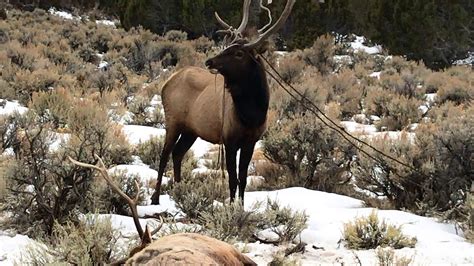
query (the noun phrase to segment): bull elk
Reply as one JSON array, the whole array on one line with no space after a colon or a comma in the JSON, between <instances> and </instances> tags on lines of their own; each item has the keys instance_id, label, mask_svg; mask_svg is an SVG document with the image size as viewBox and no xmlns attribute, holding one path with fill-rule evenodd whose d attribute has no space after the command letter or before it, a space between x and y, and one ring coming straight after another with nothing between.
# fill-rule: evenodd
<instances>
[{"instance_id":1,"label":"bull elk","mask_svg":"<svg viewBox=\"0 0 474 266\"><path fill-rule=\"evenodd\" d=\"M139 220L137 209L137 203L139 192L139 186L136 181L137 191L137 196L133 199L127 195L116 185L108 174L107 169L99 156L95 155L98 162L98 166L84 163L74 160L69 156L69 160L76 165L93 169L99 172L113 191L121 196L128 204L131 210L134 223L141 240L141 244L133 249L130 253L128 257L111 264L118 265L124 264L129 265L234 265L256 265L256 263L229 244L210 237L194 233L182 233L165 236L155 241L152 241L152 235L159 231L163 222L154 230L150 232L147 227L143 230Z\"/></svg>"},{"instance_id":2,"label":"bull elk","mask_svg":"<svg viewBox=\"0 0 474 266\"><path fill-rule=\"evenodd\" d=\"M265 27L257 31L260 35L254 40L250 41L242 37L247 26L249 12L250 0L245 0L243 7L243 18L239 27L235 29L225 22L215 13L218 23L225 28L224 32L229 32L232 40L229 46L215 57L208 59L205 63L208 69L204 69L196 67L187 67L180 70L169 78L164 85L162 91L162 98L165 115L166 129L165 143L162 152L158 172L158 178L155 191L152 197L152 204L159 204L159 198L162 178L170 153L172 153L174 176L176 183L181 181L181 163L184 156L198 137L215 144L225 144L226 163L229 180L230 200L234 200L238 185L240 200L244 200L248 167L254 150L254 146L266 129L266 119L269 102L269 92L264 65L258 55L269 36L281 28L287 19L296 0L288 0L280 18L270 27ZM236 158L238 149L240 150L239 169L237 179Z\"/></svg>"}]
</instances>

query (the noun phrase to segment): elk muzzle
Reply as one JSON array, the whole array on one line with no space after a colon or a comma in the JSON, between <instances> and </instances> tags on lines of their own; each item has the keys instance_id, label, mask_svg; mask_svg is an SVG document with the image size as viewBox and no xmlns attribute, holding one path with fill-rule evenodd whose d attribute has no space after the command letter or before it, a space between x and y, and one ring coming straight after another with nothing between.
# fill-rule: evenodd
<instances>
[{"instance_id":1,"label":"elk muzzle","mask_svg":"<svg viewBox=\"0 0 474 266\"><path fill-rule=\"evenodd\" d=\"M219 72L219 71L218 67L215 66L215 62L214 62L213 58L209 59L205 62L205 65L212 74L218 74Z\"/></svg>"}]
</instances>

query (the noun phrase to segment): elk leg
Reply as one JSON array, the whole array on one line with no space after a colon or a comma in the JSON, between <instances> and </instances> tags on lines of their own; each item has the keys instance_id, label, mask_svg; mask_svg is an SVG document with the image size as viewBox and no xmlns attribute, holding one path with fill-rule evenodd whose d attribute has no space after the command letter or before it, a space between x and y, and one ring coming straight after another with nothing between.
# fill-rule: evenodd
<instances>
[{"instance_id":1,"label":"elk leg","mask_svg":"<svg viewBox=\"0 0 474 266\"><path fill-rule=\"evenodd\" d=\"M229 178L230 202L234 202L235 196L237 189L238 182L236 168L236 158L237 150L236 148L229 145L225 145L226 155L226 165Z\"/></svg>"},{"instance_id":2,"label":"elk leg","mask_svg":"<svg viewBox=\"0 0 474 266\"><path fill-rule=\"evenodd\" d=\"M253 154L255 143L249 143L251 144L246 144L242 147L240 152L239 167L239 196L242 202L243 205L244 202L244 195L247 182L248 168L250 162Z\"/></svg>"},{"instance_id":3,"label":"elk leg","mask_svg":"<svg viewBox=\"0 0 474 266\"><path fill-rule=\"evenodd\" d=\"M172 153L174 172L174 179L177 183L181 181L181 163L183 158L186 153L191 147L197 138L198 137L194 135L189 133L183 133L176 144L174 148Z\"/></svg>"},{"instance_id":4,"label":"elk leg","mask_svg":"<svg viewBox=\"0 0 474 266\"><path fill-rule=\"evenodd\" d=\"M157 184L156 185L155 191L152 196L151 199L153 205L159 204L159 199L161 187L162 177L168 161L170 153L171 153L180 134L177 131L168 129L167 128L165 142L161 155L159 167L158 172Z\"/></svg>"}]
</instances>

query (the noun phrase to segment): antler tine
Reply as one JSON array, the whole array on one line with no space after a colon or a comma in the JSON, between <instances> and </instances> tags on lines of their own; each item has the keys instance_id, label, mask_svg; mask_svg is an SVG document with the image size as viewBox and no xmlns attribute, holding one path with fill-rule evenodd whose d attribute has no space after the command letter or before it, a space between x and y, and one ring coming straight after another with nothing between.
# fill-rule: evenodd
<instances>
[{"instance_id":1,"label":"antler tine","mask_svg":"<svg viewBox=\"0 0 474 266\"><path fill-rule=\"evenodd\" d=\"M271 26L272 21L271 10L267 7L263 5L262 0L260 0L260 7L266 11L268 16L269 22L260 29L259 28L258 32L260 35L264 30L270 26Z\"/></svg>"},{"instance_id":2,"label":"antler tine","mask_svg":"<svg viewBox=\"0 0 474 266\"><path fill-rule=\"evenodd\" d=\"M218 22L221 26L227 30L233 28L228 24L222 19L220 17L217 12L214 12L214 14Z\"/></svg>"},{"instance_id":3,"label":"antler tine","mask_svg":"<svg viewBox=\"0 0 474 266\"><path fill-rule=\"evenodd\" d=\"M285 7L281 15L274 25L269 29L259 36L257 40L254 41L244 45L245 47L249 47L252 48L262 44L262 42L268 38L271 35L280 29L286 21L291 12L292 9L294 4L295 4L296 0L287 0L286 6Z\"/></svg>"},{"instance_id":4,"label":"antler tine","mask_svg":"<svg viewBox=\"0 0 474 266\"><path fill-rule=\"evenodd\" d=\"M245 29L246 28L248 23L249 17L250 8L251 0L245 0L243 6L243 15L242 20L240 25L237 29L238 34L239 33L242 33Z\"/></svg>"},{"instance_id":5,"label":"antler tine","mask_svg":"<svg viewBox=\"0 0 474 266\"><path fill-rule=\"evenodd\" d=\"M243 7L243 12L242 19L241 23L237 29L234 28L227 23L219 16L217 12L214 13L218 23L225 29L217 31L217 33L224 33L230 35L232 41L229 43L234 43L237 39L242 38L242 33L245 29L247 26L249 18L250 6L251 0L244 0Z\"/></svg>"},{"instance_id":6,"label":"antler tine","mask_svg":"<svg viewBox=\"0 0 474 266\"><path fill-rule=\"evenodd\" d=\"M95 154L94 156L98 161L99 166L94 165L81 162L75 160L68 156L68 159L74 164L82 167L94 169L101 173L102 176L108 184L112 189L114 191L121 197L126 200L131 210L134 223L137 230L141 239L144 233L144 232L139 221L137 206L139 191L139 186L137 181L134 182L137 187L137 194L134 200L133 200L120 189L112 180L108 174L107 169L103 161L99 156Z\"/></svg>"},{"instance_id":7,"label":"antler tine","mask_svg":"<svg viewBox=\"0 0 474 266\"><path fill-rule=\"evenodd\" d=\"M161 229L164 223L164 221L162 217L160 215L160 223L157 228L156 228L150 233L152 236L159 232Z\"/></svg>"}]
</instances>

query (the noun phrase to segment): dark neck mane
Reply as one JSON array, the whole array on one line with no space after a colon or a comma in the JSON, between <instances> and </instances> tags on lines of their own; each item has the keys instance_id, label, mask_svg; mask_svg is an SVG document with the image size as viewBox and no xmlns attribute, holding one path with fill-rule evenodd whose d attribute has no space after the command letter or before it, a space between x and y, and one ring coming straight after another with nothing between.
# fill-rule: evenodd
<instances>
[{"instance_id":1,"label":"dark neck mane","mask_svg":"<svg viewBox=\"0 0 474 266\"><path fill-rule=\"evenodd\" d=\"M239 80L230 80L226 79L226 86L230 92L234 103L237 115L244 126L250 128L255 128L259 127L265 123L269 104L269 95L268 86L265 73L262 62L258 59L254 59L254 64L245 74L244 72Z\"/></svg>"}]
</instances>

